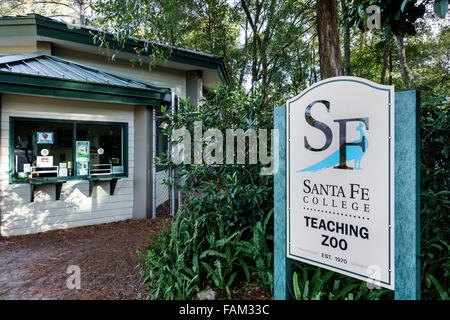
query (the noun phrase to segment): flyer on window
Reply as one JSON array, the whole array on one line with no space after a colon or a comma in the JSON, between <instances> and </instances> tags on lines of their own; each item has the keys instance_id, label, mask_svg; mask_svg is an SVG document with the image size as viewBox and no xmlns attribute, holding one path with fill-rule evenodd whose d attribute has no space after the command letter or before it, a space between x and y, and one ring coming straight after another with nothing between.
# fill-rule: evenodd
<instances>
[{"instance_id":1,"label":"flyer on window","mask_svg":"<svg viewBox=\"0 0 450 320\"><path fill-rule=\"evenodd\" d=\"M90 142L88 141L76 141L76 162L89 162L90 158Z\"/></svg>"},{"instance_id":2,"label":"flyer on window","mask_svg":"<svg viewBox=\"0 0 450 320\"><path fill-rule=\"evenodd\" d=\"M86 161L82 162L77 162L77 175L80 176L85 176L89 174L89 171L88 162Z\"/></svg>"}]
</instances>

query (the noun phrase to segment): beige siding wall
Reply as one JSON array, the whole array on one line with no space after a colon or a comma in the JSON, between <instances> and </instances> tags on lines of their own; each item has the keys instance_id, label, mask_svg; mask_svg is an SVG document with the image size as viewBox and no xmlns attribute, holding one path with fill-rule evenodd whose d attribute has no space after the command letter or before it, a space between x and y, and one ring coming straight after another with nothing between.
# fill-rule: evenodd
<instances>
[{"instance_id":1,"label":"beige siding wall","mask_svg":"<svg viewBox=\"0 0 450 320\"><path fill-rule=\"evenodd\" d=\"M2 94L2 102L0 148L0 195L1 235L6 236L40 232L48 230L73 227L117 221L132 218L133 214L134 136L134 107L130 105L101 103L29 96ZM63 184L60 201L55 201L54 186L46 185L36 188L34 202L30 204L30 188L28 184L9 184L9 117L27 117L72 120L122 122L127 122L129 127L128 138L129 156L129 178L118 181L114 196L109 196L109 183L102 183L95 188L91 198L88 194L89 185L87 181L74 181Z\"/></svg>"},{"instance_id":2,"label":"beige siding wall","mask_svg":"<svg viewBox=\"0 0 450 320\"><path fill-rule=\"evenodd\" d=\"M35 43L34 45L24 46L0 46L0 53L18 53L29 52L33 52L37 51L37 48Z\"/></svg>"},{"instance_id":3,"label":"beige siding wall","mask_svg":"<svg viewBox=\"0 0 450 320\"><path fill-rule=\"evenodd\" d=\"M101 55L97 55L55 47L53 54L58 57L104 70L120 74L158 86L166 88L175 88L177 95L184 99L186 98L186 72L184 71L167 68L157 67L153 68L149 72L148 65L139 66L138 62L133 68L129 61L118 59L111 61L105 56Z\"/></svg>"}]
</instances>

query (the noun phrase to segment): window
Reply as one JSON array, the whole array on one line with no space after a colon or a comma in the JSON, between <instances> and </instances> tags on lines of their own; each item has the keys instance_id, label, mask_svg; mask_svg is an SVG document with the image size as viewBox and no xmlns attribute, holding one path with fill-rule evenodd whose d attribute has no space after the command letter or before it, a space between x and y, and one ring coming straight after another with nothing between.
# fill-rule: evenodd
<instances>
[{"instance_id":1,"label":"window","mask_svg":"<svg viewBox=\"0 0 450 320\"><path fill-rule=\"evenodd\" d=\"M127 176L127 124L119 123L94 123L78 121L69 121L34 119L11 118L11 158L10 165L12 182L25 182L29 179L49 178L70 179L84 179L90 176Z\"/></svg>"},{"instance_id":2,"label":"window","mask_svg":"<svg viewBox=\"0 0 450 320\"><path fill-rule=\"evenodd\" d=\"M78 124L76 130L77 141L84 141L89 142L89 156L90 174L105 175L116 173L123 173L124 169L122 135L122 126L118 125L102 125ZM77 173L80 174L80 161L77 162Z\"/></svg>"}]
</instances>

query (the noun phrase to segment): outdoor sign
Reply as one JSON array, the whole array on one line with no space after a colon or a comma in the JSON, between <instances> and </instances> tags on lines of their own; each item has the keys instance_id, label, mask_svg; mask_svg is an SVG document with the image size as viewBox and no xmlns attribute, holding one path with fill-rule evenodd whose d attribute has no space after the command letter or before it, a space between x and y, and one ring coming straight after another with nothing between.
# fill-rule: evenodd
<instances>
[{"instance_id":1,"label":"outdoor sign","mask_svg":"<svg viewBox=\"0 0 450 320\"><path fill-rule=\"evenodd\" d=\"M286 103L286 197L287 257L373 283L394 290L394 110L394 87L381 85L360 78L338 77L317 83Z\"/></svg>"},{"instance_id":2,"label":"outdoor sign","mask_svg":"<svg viewBox=\"0 0 450 320\"><path fill-rule=\"evenodd\" d=\"M53 144L53 132L37 132L37 144Z\"/></svg>"}]
</instances>

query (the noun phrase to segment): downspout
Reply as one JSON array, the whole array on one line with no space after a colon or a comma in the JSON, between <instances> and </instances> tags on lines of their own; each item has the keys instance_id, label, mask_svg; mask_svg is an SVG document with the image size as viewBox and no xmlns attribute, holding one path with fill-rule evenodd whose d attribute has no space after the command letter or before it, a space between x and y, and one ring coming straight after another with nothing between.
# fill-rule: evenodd
<instances>
[{"instance_id":1,"label":"downspout","mask_svg":"<svg viewBox=\"0 0 450 320\"><path fill-rule=\"evenodd\" d=\"M156 218L156 187L157 183L156 170L156 164L154 159L156 158L156 147L157 142L156 131L156 123L157 125L156 116L156 109L157 108L153 107L152 112L152 160L151 158L152 164L152 218Z\"/></svg>"},{"instance_id":2,"label":"downspout","mask_svg":"<svg viewBox=\"0 0 450 320\"><path fill-rule=\"evenodd\" d=\"M170 213L172 217L175 215L175 193L176 195L175 188L175 170L171 168L169 170L169 175L172 180L172 184L170 192ZM171 113L172 119L174 118L176 105L176 98L175 90L173 87L171 90ZM169 142L169 155L172 155L172 144L170 139Z\"/></svg>"},{"instance_id":3,"label":"downspout","mask_svg":"<svg viewBox=\"0 0 450 320\"><path fill-rule=\"evenodd\" d=\"M182 212L181 211L182 205L182 188L179 188L178 191L178 196L177 194L178 200L178 213ZM177 113L179 110L179 101L180 101L179 97L177 97L176 110ZM179 180L180 185L184 184L182 179L180 182Z\"/></svg>"}]
</instances>

